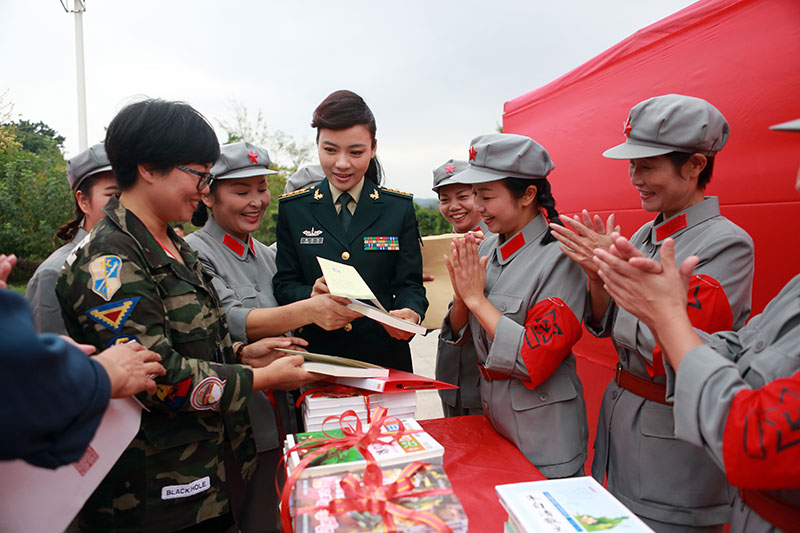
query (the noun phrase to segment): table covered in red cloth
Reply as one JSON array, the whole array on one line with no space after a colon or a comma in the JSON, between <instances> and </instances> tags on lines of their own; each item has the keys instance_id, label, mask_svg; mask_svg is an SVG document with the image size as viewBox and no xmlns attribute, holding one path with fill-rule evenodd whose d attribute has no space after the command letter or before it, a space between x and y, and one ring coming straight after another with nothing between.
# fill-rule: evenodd
<instances>
[{"instance_id":1,"label":"table covered in red cloth","mask_svg":"<svg viewBox=\"0 0 800 533\"><path fill-rule=\"evenodd\" d=\"M512 443L497 433L488 419L483 415L468 416L426 420L419 420L420 426L445 448L443 467L468 517L470 532L491 533L503 531L507 514L499 502L494 486L500 484L541 480L546 479L522 454Z\"/></svg>"}]
</instances>

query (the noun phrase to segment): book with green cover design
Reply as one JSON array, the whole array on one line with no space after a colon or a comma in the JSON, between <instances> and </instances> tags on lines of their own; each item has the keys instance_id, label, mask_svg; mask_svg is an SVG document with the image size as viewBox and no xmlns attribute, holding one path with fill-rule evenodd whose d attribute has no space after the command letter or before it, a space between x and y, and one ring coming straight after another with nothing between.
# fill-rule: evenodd
<instances>
[{"instance_id":1,"label":"book with green cover design","mask_svg":"<svg viewBox=\"0 0 800 533\"><path fill-rule=\"evenodd\" d=\"M403 436L397 441L393 441L389 444L375 443L369 446L369 450L380 466L399 465L414 461L423 461L441 464L444 448L432 437L421 429L420 425L413 419L405 419L401 421L406 429L414 432ZM351 448L344 450L330 450L315 460L303 470L299 478L324 475L348 471L362 471L366 466L366 461L357 449ZM302 442L314 438L327 438L321 431L287 435L285 445L287 450L301 442L300 448L291 453L287 461L287 467L290 473L294 470L308 452L303 449ZM389 419L383 424L382 433L387 436L399 430L399 425L397 419ZM326 432L333 438L344 436L341 429L331 429Z\"/></svg>"}]
</instances>

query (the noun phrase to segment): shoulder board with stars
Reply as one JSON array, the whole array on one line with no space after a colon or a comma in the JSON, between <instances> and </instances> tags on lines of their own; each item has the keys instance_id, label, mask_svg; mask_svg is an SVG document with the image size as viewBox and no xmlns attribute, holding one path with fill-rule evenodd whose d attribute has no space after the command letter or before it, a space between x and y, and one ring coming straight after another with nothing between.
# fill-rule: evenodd
<instances>
[{"instance_id":1,"label":"shoulder board with stars","mask_svg":"<svg viewBox=\"0 0 800 533\"><path fill-rule=\"evenodd\" d=\"M381 186L378 187L381 191L389 193L398 196L409 198L413 198L413 194L411 193L406 192Z\"/></svg>"},{"instance_id":2,"label":"shoulder board with stars","mask_svg":"<svg viewBox=\"0 0 800 533\"><path fill-rule=\"evenodd\" d=\"M306 188L298 189L298 190L283 194L279 197L279 201L287 199L304 195L308 193L312 192L313 188Z\"/></svg>"}]
</instances>

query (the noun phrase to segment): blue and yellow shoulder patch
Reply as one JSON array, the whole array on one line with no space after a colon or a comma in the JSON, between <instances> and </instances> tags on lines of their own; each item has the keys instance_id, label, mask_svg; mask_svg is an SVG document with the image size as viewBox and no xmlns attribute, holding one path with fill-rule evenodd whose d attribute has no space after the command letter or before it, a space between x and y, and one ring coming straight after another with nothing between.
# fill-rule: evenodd
<instances>
[{"instance_id":1,"label":"blue and yellow shoulder patch","mask_svg":"<svg viewBox=\"0 0 800 533\"><path fill-rule=\"evenodd\" d=\"M141 297L133 297L99 306L88 310L87 315L94 321L115 333L119 333Z\"/></svg>"},{"instance_id":2,"label":"blue and yellow shoulder patch","mask_svg":"<svg viewBox=\"0 0 800 533\"><path fill-rule=\"evenodd\" d=\"M106 346L108 348L119 345L128 343L129 342L136 342L140 344L142 343L135 336L125 335L118 335L109 341Z\"/></svg>"},{"instance_id":3,"label":"blue and yellow shoulder patch","mask_svg":"<svg viewBox=\"0 0 800 533\"><path fill-rule=\"evenodd\" d=\"M103 255L92 260L89 264L89 271L92 277L92 281L91 290L106 301L110 301L113 296L121 286L120 277L122 262L119 256L113 255Z\"/></svg>"},{"instance_id":4,"label":"blue and yellow shoulder patch","mask_svg":"<svg viewBox=\"0 0 800 533\"><path fill-rule=\"evenodd\" d=\"M409 199L413 199L413 194L406 192L381 186L378 186L380 190L387 193L391 195L405 198Z\"/></svg>"},{"instance_id":5,"label":"blue and yellow shoulder patch","mask_svg":"<svg viewBox=\"0 0 800 533\"><path fill-rule=\"evenodd\" d=\"M312 192L315 189L312 187L307 187L283 194L279 196L279 202L287 199L296 198L302 197Z\"/></svg>"}]
</instances>

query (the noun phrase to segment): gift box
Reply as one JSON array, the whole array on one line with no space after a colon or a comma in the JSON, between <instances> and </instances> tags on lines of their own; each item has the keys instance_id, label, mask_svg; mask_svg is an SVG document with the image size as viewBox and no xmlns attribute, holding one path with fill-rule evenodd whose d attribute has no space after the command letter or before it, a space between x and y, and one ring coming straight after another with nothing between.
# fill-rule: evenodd
<instances>
[{"instance_id":1,"label":"gift box","mask_svg":"<svg viewBox=\"0 0 800 533\"><path fill-rule=\"evenodd\" d=\"M422 461L441 464L445 448L422 429L415 419L398 420L393 418L386 418L381 425L381 432L384 442L375 442L368 445L368 449L375 461L382 467L404 464L415 461ZM302 478L343 472L364 470L367 462L363 455L354 447L341 449L332 448L308 464L298 476ZM288 455L286 462L288 475L296 468L308 452L322 445L330 439L336 439L344 436L342 429L331 429L324 432L320 431L286 435L285 450L295 450ZM405 433L395 440L386 438L401 430L401 424ZM305 448L302 443L309 440L316 443L313 447Z\"/></svg>"},{"instance_id":2,"label":"gift box","mask_svg":"<svg viewBox=\"0 0 800 533\"><path fill-rule=\"evenodd\" d=\"M290 506L294 529L296 533L401 531L406 533L453 532L466 532L468 527L467 517L442 467L419 462L415 462L401 467L380 468L372 464L362 473L350 473L299 479L294 486Z\"/></svg>"}]
</instances>

